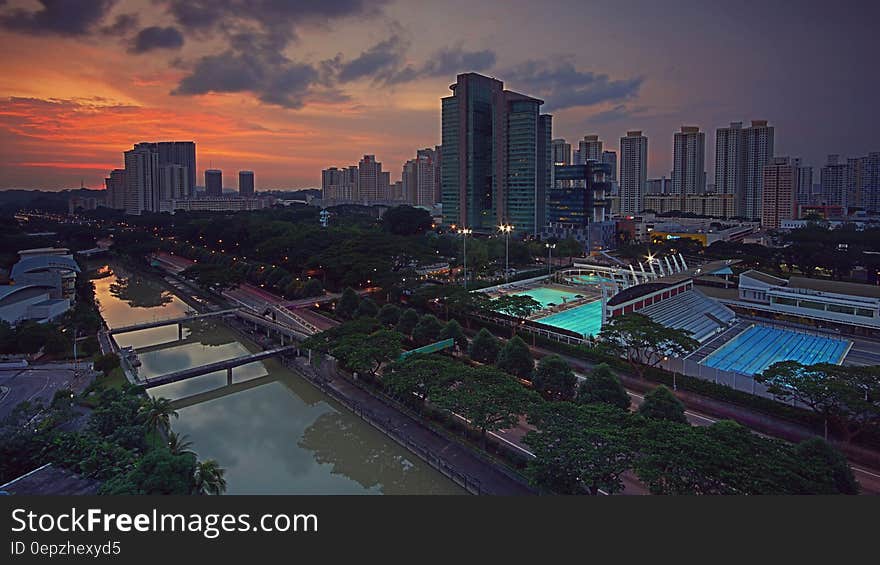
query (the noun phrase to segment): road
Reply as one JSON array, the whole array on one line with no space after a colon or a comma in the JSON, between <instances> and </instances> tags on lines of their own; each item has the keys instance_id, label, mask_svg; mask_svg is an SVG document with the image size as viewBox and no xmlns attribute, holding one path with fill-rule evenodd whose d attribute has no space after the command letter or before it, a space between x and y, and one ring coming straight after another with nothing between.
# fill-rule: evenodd
<instances>
[{"instance_id":1,"label":"road","mask_svg":"<svg viewBox=\"0 0 880 565\"><path fill-rule=\"evenodd\" d=\"M0 371L0 387L3 387L3 392L0 396L0 419L7 417L19 403L27 401L32 402L38 401L47 407L51 402L56 391L66 389L81 390L89 380L83 376L75 378L74 371L65 364L56 366L48 364L29 367L24 369L4 370Z\"/></svg>"}]
</instances>

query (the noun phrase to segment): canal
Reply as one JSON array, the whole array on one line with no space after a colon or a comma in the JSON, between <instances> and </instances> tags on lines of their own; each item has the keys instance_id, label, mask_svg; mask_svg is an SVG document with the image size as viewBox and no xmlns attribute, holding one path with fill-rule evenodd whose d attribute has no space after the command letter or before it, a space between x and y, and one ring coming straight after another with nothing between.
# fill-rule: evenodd
<instances>
[{"instance_id":1,"label":"canal","mask_svg":"<svg viewBox=\"0 0 880 565\"><path fill-rule=\"evenodd\" d=\"M186 436L201 459L214 458L225 468L229 494L464 494L457 485L273 359L234 369L234 384L253 380L254 386L228 394L220 390L209 392L226 384L225 371L151 389L150 394L176 400L179 418L171 420L174 431ZM186 326L180 342L176 325L116 335L119 346L131 345L139 350L141 376L150 377L240 355L259 349L221 322L209 319ZM121 266L101 266L107 276L93 280L102 315L110 328L183 315L190 309L159 281L125 271Z\"/></svg>"}]
</instances>

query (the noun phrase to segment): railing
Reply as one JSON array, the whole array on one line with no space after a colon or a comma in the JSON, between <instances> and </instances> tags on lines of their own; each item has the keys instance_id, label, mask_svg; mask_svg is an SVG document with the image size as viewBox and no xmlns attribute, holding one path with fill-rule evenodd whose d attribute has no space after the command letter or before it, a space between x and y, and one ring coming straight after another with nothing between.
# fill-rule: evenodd
<instances>
[{"instance_id":1,"label":"railing","mask_svg":"<svg viewBox=\"0 0 880 565\"><path fill-rule=\"evenodd\" d=\"M670 372L712 382L716 384L727 386L736 390L779 401L779 398L768 392L766 386L756 381L753 375L731 371L727 371L704 365L690 359L676 358L670 358L665 361L661 361L660 366Z\"/></svg>"}]
</instances>

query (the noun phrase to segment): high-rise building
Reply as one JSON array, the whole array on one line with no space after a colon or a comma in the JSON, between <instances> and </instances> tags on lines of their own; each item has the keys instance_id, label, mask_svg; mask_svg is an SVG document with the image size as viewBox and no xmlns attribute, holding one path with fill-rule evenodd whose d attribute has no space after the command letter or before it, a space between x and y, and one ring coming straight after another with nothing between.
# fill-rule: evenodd
<instances>
[{"instance_id":1,"label":"high-rise building","mask_svg":"<svg viewBox=\"0 0 880 565\"><path fill-rule=\"evenodd\" d=\"M763 178L763 168L772 158L774 150L774 128L768 125L767 120L752 120L750 127L743 128L741 122L734 122L727 128L719 128L716 132L716 160L715 183L717 193L738 194L738 215L752 219L761 217L760 210L762 200L761 193Z\"/></svg>"},{"instance_id":2,"label":"high-rise building","mask_svg":"<svg viewBox=\"0 0 880 565\"><path fill-rule=\"evenodd\" d=\"M645 195L659 195L671 193L671 181L665 177L662 177L658 179L648 179L646 182L646 188Z\"/></svg>"},{"instance_id":3,"label":"high-rise building","mask_svg":"<svg viewBox=\"0 0 880 565\"><path fill-rule=\"evenodd\" d=\"M207 169L205 172L205 178L206 196L211 197L222 196L223 191L222 186L222 171L217 169Z\"/></svg>"},{"instance_id":4,"label":"high-rise building","mask_svg":"<svg viewBox=\"0 0 880 565\"><path fill-rule=\"evenodd\" d=\"M392 184L390 180L390 171L382 171L379 176L378 189L378 200L387 200L391 199L391 188Z\"/></svg>"},{"instance_id":5,"label":"high-rise building","mask_svg":"<svg viewBox=\"0 0 880 565\"><path fill-rule=\"evenodd\" d=\"M439 204L442 200L441 184L442 172L442 145L437 145L434 149L434 188L435 192L433 201Z\"/></svg>"},{"instance_id":6,"label":"high-rise building","mask_svg":"<svg viewBox=\"0 0 880 565\"><path fill-rule=\"evenodd\" d=\"M326 169L322 171L322 200L332 202L351 202L357 200L357 190L359 178L359 170L358 166L348 166L350 167L340 169L333 167Z\"/></svg>"},{"instance_id":7,"label":"high-rise building","mask_svg":"<svg viewBox=\"0 0 880 565\"><path fill-rule=\"evenodd\" d=\"M863 158L862 181L862 187L863 205L868 211L875 212L880 211L880 152L872 152Z\"/></svg>"},{"instance_id":8,"label":"high-rise building","mask_svg":"<svg viewBox=\"0 0 880 565\"><path fill-rule=\"evenodd\" d=\"M255 192L254 175L253 171L239 171L239 195L243 197L249 197L253 196Z\"/></svg>"},{"instance_id":9,"label":"high-rise building","mask_svg":"<svg viewBox=\"0 0 880 565\"><path fill-rule=\"evenodd\" d=\"M186 167L187 180L185 184L189 187L190 193L183 198L195 196L196 176L196 151L195 142L191 141L170 141L168 142L159 142L152 144L158 153L158 163L160 167L175 165Z\"/></svg>"},{"instance_id":10,"label":"high-rise building","mask_svg":"<svg viewBox=\"0 0 880 565\"><path fill-rule=\"evenodd\" d=\"M113 169L109 177L105 178L106 198L106 207L118 210L125 209L125 198L126 194L125 173L125 169Z\"/></svg>"},{"instance_id":11,"label":"high-rise building","mask_svg":"<svg viewBox=\"0 0 880 565\"><path fill-rule=\"evenodd\" d=\"M840 155L836 154L829 154L827 160L826 165L822 167L820 171L822 204L832 206L840 206L845 207L849 206L847 201L848 191L848 165L841 160Z\"/></svg>"},{"instance_id":12,"label":"high-rise building","mask_svg":"<svg viewBox=\"0 0 880 565\"><path fill-rule=\"evenodd\" d=\"M583 164L587 161L591 160L596 161L601 161L603 150L603 142L599 140L598 135L588 135L578 142L578 153L579 161L574 164Z\"/></svg>"},{"instance_id":13,"label":"high-rise building","mask_svg":"<svg viewBox=\"0 0 880 565\"><path fill-rule=\"evenodd\" d=\"M375 155L364 155L360 161L358 166L359 172L359 179L358 183L359 189L357 199L363 202L368 202L384 200L387 196L387 183L383 189L384 176L382 173L382 167L380 162L376 161Z\"/></svg>"},{"instance_id":14,"label":"high-rise building","mask_svg":"<svg viewBox=\"0 0 880 565\"><path fill-rule=\"evenodd\" d=\"M617 181L617 171L618 167L617 158L617 152L612 150L607 150L602 152L601 162L609 166L609 173L607 176L608 180L615 182Z\"/></svg>"},{"instance_id":15,"label":"high-rise building","mask_svg":"<svg viewBox=\"0 0 880 565\"><path fill-rule=\"evenodd\" d=\"M170 164L170 165L159 166L159 197L160 201L169 200L182 200L190 197L191 193L191 189L189 183L189 170L186 166Z\"/></svg>"},{"instance_id":16,"label":"high-rise building","mask_svg":"<svg viewBox=\"0 0 880 565\"><path fill-rule=\"evenodd\" d=\"M795 166L797 166L798 172L798 186L797 203L800 205L806 205L813 204L813 197L812 193L813 185L813 168L802 164L800 159L795 159Z\"/></svg>"},{"instance_id":17,"label":"high-rise building","mask_svg":"<svg viewBox=\"0 0 880 565\"><path fill-rule=\"evenodd\" d=\"M519 232L536 233L547 216L543 205L552 174L551 118L540 114L541 100L504 89L501 81L474 73L458 75L456 84L451 85L452 95L442 99L442 161L441 182L444 225L454 224L484 231L495 230L499 224L510 224Z\"/></svg>"},{"instance_id":18,"label":"high-rise building","mask_svg":"<svg viewBox=\"0 0 880 565\"><path fill-rule=\"evenodd\" d=\"M124 175L125 181L125 210L127 214L140 215L145 211L150 212L159 212L159 177L158 152L154 149L154 144L146 143L138 143L131 150L124 152L125 171Z\"/></svg>"},{"instance_id":19,"label":"high-rise building","mask_svg":"<svg viewBox=\"0 0 880 565\"><path fill-rule=\"evenodd\" d=\"M762 209L761 223L764 228L774 229L779 228L783 221L797 218L797 200L799 176L799 160L795 163L787 157L773 158L764 168L762 183Z\"/></svg>"},{"instance_id":20,"label":"high-rise building","mask_svg":"<svg viewBox=\"0 0 880 565\"><path fill-rule=\"evenodd\" d=\"M699 127L689 126L682 126L680 132L674 133L674 148L672 177L672 193L680 196L699 194L705 193L705 134L699 131Z\"/></svg>"},{"instance_id":21,"label":"high-rise building","mask_svg":"<svg viewBox=\"0 0 880 565\"><path fill-rule=\"evenodd\" d=\"M552 159L554 165L567 165L571 164L571 158L572 146L563 139L553 139L551 143L552 145Z\"/></svg>"},{"instance_id":22,"label":"high-rise building","mask_svg":"<svg viewBox=\"0 0 880 565\"><path fill-rule=\"evenodd\" d=\"M648 139L639 131L628 131L625 137L620 138L619 198L620 202L620 213L624 215L631 215L638 214L643 209L643 199L647 177L647 153Z\"/></svg>"}]
</instances>

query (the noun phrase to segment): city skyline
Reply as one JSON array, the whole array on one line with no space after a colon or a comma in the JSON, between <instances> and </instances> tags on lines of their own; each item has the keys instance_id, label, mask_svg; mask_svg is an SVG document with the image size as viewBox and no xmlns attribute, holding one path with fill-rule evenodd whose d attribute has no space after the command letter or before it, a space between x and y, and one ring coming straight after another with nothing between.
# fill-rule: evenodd
<instances>
[{"instance_id":1,"label":"city skyline","mask_svg":"<svg viewBox=\"0 0 880 565\"><path fill-rule=\"evenodd\" d=\"M320 187L320 171L335 163L355 162L364 154L375 154L395 176L417 147L433 147L441 141L439 102L458 73L474 71L499 78L507 88L545 99L543 111L553 115L553 136L573 143L594 133L611 149L628 130L641 130L649 140L648 178L667 176L672 169L674 133L683 125L698 125L714 148L716 130L736 121L767 120L779 129L775 154L800 155L805 165L819 169L829 153L859 156L875 150L876 121L869 98L852 94L878 90L880 79L867 71L873 37L867 30L874 7L828 12L818 2L732 7L689 4L673 10L646 2L591 4L559 1L544 9L523 3L500 18L489 3L347 2L277 7L231 1L187 12L185 2L99 1L70 14L54 3L9 2L0 5L0 41L5 53L0 91L0 188L45 188L102 187L109 170L122 168L120 149L151 139L194 139L200 148L198 180L207 168L260 171L259 189ZM706 150L706 174L712 179L715 151ZM558 17L586 9L589 19ZM580 49L571 43L572 32L583 38ZM690 42L700 42L700 50L683 48ZM636 33L640 42L619 41Z\"/></svg>"}]
</instances>

